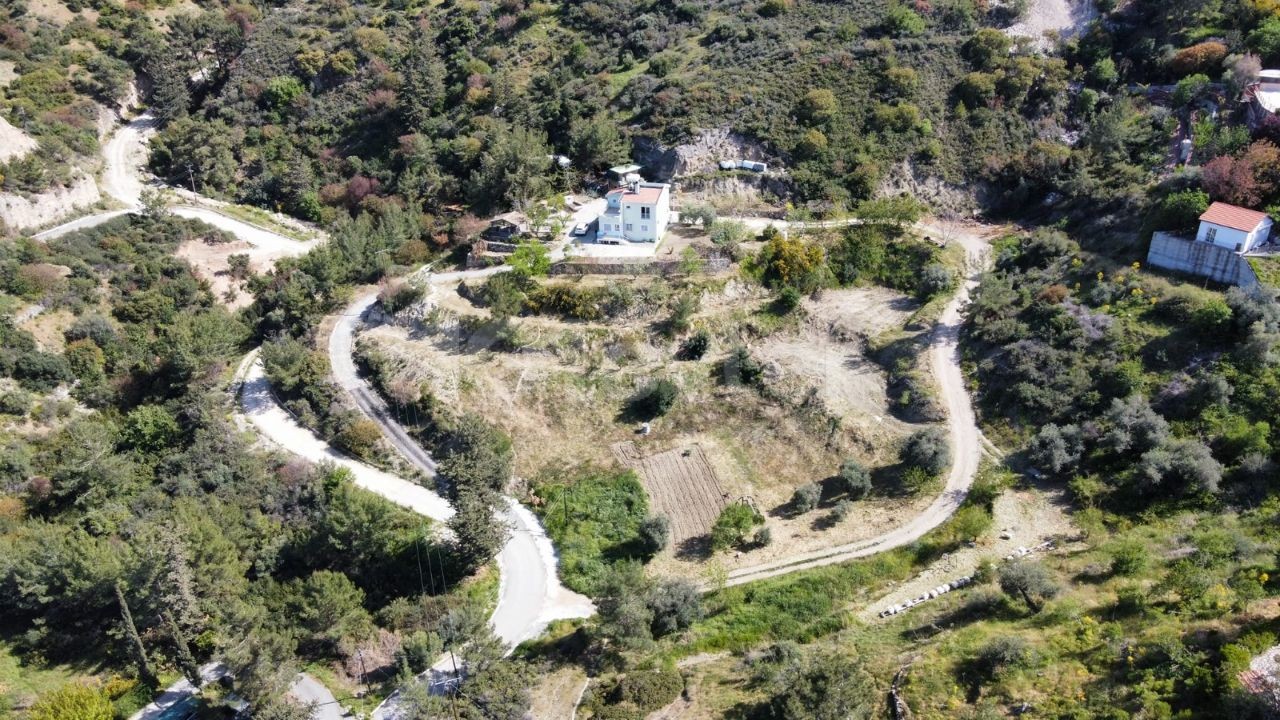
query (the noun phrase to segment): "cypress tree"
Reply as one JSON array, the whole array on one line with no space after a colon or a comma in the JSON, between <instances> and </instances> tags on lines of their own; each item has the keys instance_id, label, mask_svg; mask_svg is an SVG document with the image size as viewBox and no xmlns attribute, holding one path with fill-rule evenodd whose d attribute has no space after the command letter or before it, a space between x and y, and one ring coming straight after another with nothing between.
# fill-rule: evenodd
<instances>
[{"instance_id":1,"label":"cypress tree","mask_svg":"<svg viewBox=\"0 0 1280 720\"><path fill-rule=\"evenodd\" d=\"M158 681L150 666L146 651L136 627L124 593L123 583L117 581L115 585L115 591L126 632L130 641L137 666L139 678L147 687L154 688L158 686Z\"/></svg>"},{"instance_id":2,"label":"cypress tree","mask_svg":"<svg viewBox=\"0 0 1280 720\"><path fill-rule=\"evenodd\" d=\"M201 686L201 677L198 665L175 618L170 611L164 610L163 618L170 631L176 650L176 661L184 676L196 687Z\"/></svg>"}]
</instances>

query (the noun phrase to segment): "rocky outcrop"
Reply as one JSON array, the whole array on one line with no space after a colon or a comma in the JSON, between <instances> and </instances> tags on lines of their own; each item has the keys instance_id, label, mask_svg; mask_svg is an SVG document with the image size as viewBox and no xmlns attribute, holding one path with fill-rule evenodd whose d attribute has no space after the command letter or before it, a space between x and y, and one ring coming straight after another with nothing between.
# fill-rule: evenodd
<instances>
[{"instance_id":1,"label":"rocky outcrop","mask_svg":"<svg viewBox=\"0 0 1280 720\"><path fill-rule=\"evenodd\" d=\"M935 175L925 174L907 159L890 167L877 188L875 195L879 197L893 197L905 195L915 198L927 204L934 214L952 215L967 214L983 206L985 189L980 183L965 187L950 184Z\"/></svg>"},{"instance_id":2,"label":"rocky outcrop","mask_svg":"<svg viewBox=\"0 0 1280 720\"><path fill-rule=\"evenodd\" d=\"M726 127L701 131L692 141L671 147L666 147L653 138L639 137L634 141L634 155L637 162L643 166L643 173L647 179L665 182L685 176L718 172L718 163L723 160L751 160L769 163L773 167L781 166L779 159L768 152L761 143L731 131Z\"/></svg>"},{"instance_id":3,"label":"rocky outcrop","mask_svg":"<svg viewBox=\"0 0 1280 720\"><path fill-rule=\"evenodd\" d=\"M13 230L31 229L46 225L71 214L75 211L98 203L101 198L97 185L92 177L80 171L68 186L49 189L44 192L28 196L0 193L0 221L6 227Z\"/></svg>"},{"instance_id":4,"label":"rocky outcrop","mask_svg":"<svg viewBox=\"0 0 1280 720\"><path fill-rule=\"evenodd\" d=\"M734 171L685 177L675 183L681 202L685 205L703 203L719 207L728 207L742 209L751 209L758 214L768 208L777 206L791 194L791 187L784 176L743 171Z\"/></svg>"}]
</instances>

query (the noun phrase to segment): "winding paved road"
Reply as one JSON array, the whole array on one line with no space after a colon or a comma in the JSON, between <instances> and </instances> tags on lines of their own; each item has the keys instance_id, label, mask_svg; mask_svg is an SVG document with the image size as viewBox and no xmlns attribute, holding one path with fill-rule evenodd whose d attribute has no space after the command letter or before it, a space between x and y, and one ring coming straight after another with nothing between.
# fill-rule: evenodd
<instances>
[{"instance_id":1,"label":"winding paved road","mask_svg":"<svg viewBox=\"0 0 1280 720\"><path fill-rule=\"evenodd\" d=\"M947 411L954 459L943 493L922 513L894 531L866 541L798 555L730 573L727 583L733 585L869 555L914 542L951 516L966 496L978 469L982 443L960 367L958 340L962 310L986 260L986 242L976 236L963 233L949 233L964 246L971 275L942 315L930 351L932 367ZM504 515L513 532L497 559L501 574L498 605L491 620L496 634L510 646L537 635L553 619L589 616L595 609L587 598L565 590L557 579L555 550L532 513L509 497ZM358 485L435 520L446 520L453 512L446 500L420 486L344 456L294 421L276 402L254 352L248 356L238 371L244 414L263 435L296 454L313 461L332 461L351 469ZM356 373L352 357L355 329L377 296L371 293L356 300L341 317L329 339L329 355L337 383L349 392L362 412L379 425L392 446L425 475L435 476L435 462L392 417L383 401ZM81 218L36 235L41 239L93 226L138 209L142 193L141 166L146 138L154 129L154 121L145 114L121 128L105 146L106 166L101 182L106 193L129 207ZM181 216L199 218L248 242L297 254L312 246L201 207L178 205L172 210ZM507 269L502 267L476 271L437 274L430 281L439 282L491 275ZM373 713L375 718L395 718L395 696ZM552 257L563 257L561 248Z\"/></svg>"},{"instance_id":2,"label":"winding paved road","mask_svg":"<svg viewBox=\"0 0 1280 720\"><path fill-rule=\"evenodd\" d=\"M502 517L512 531L509 539L497 557L501 580L498 605L491 620L495 632L510 648L539 634L551 620L586 617L594 613L594 607L588 598L563 588L559 581L554 547L536 518L513 498L506 497L507 508ZM380 395L358 374L353 358L355 330L377 299L376 293L368 293L354 301L338 319L328 341L328 352L334 379L354 400L360 411L380 426L389 444L426 476L436 477L436 463L396 420Z\"/></svg>"}]
</instances>

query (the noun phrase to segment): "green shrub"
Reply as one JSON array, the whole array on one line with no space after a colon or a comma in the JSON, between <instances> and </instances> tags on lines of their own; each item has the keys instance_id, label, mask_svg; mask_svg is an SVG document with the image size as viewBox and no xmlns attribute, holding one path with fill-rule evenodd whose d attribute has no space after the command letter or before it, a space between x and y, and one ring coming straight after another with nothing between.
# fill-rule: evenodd
<instances>
[{"instance_id":1,"label":"green shrub","mask_svg":"<svg viewBox=\"0 0 1280 720\"><path fill-rule=\"evenodd\" d=\"M916 432L910 435L900 451L900 460L910 468L919 468L934 477L943 473L951 465L951 451L948 438L943 428L931 427Z\"/></svg>"},{"instance_id":2,"label":"green shrub","mask_svg":"<svg viewBox=\"0 0 1280 720\"><path fill-rule=\"evenodd\" d=\"M860 499L866 496L872 488L871 477L869 471L855 459L849 458L842 463L838 475L841 490L854 499Z\"/></svg>"},{"instance_id":3,"label":"green shrub","mask_svg":"<svg viewBox=\"0 0 1280 720\"><path fill-rule=\"evenodd\" d=\"M817 507L821 498L821 487L815 483L807 483L798 487L794 492L791 502L793 509L797 514L801 514L809 512Z\"/></svg>"},{"instance_id":4,"label":"green shrub","mask_svg":"<svg viewBox=\"0 0 1280 720\"><path fill-rule=\"evenodd\" d=\"M628 401L628 410L636 417L646 420L651 420L664 415L670 410L675 403L679 395L679 388L669 379L658 379L649 382L633 395Z\"/></svg>"},{"instance_id":5,"label":"green shrub","mask_svg":"<svg viewBox=\"0 0 1280 720\"><path fill-rule=\"evenodd\" d=\"M669 518L665 515L656 515L646 518L639 528L639 538L645 549L651 555L656 555L668 546L671 534Z\"/></svg>"},{"instance_id":6,"label":"green shrub","mask_svg":"<svg viewBox=\"0 0 1280 720\"><path fill-rule=\"evenodd\" d=\"M1118 542L1110 549L1111 561L1111 572L1116 575L1127 576L1139 575L1150 563L1150 553L1145 544L1140 541L1134 539Z\"/></svg>"},{"instance_id":7,"label":"green shrub","mask_svg":"<svg viewBox=\"0 0 1280 720\"><path fill-rule=\"evenodd\" d=\"M755 10L759 15L766 18L774 18L786 12L788 8L787 0L766 0Z\"/></svg>"},{"instance_id":8,"label":"green shrub","mask_svg":"<svg viewBox=\"0 0 1280 720\"><path fill-rule=\"evenodd\" d=\"M33 402L33 395L22 390L14 390L8 392L0 393L0 414L15 415L13 416L22 417L26 416L31 409Z\"/></svg>"},{"instance_id":9,"label":"green shrub","mask_svg":"<svg viewBox=\"0 0 1280 720\"><path fill-rule=\"evenodd\" d=\"M794 311L800 306L802 297L799 291L791 287L785 287L780 292L774 303L774 311L779 315L787 315Z\"/></svg>"},{"instance_id":10,"label":"green shrub","mask_svg":"<svg viewBox=\"0 0 1280 720\"><path fill-rule=\"evenodd\" d=\"M700 360L705 354L709 348L711 340L710 334L705 330L698 330L682 342L677 355L679 359L684 360L693 361Z\"/></svg>"},{"instance_id":11,"label":"green shrub","mask_svg":"<svg viewBox=\"0 0 1280 720\"><path fill-rule=\"evenodd\" d=\"M648 713L669 705L680 695L684 687L684 680L678 670L672 669L632 671L620 679L610 695L611 704L630 703L636 707L643 713Z\"/></svg>"},{"instance_id":12,"label":"green shrub","mask_svg":"<svg viewBox=\"0 0 1280 720\"><path fill-rule=\"evenodd\" d=\"M985 675L989 678L994 678L1004 671L1027 666L1031 660L1031 651L1026 641L1019 636L1002 636L991 641L979 651L978 662Z\"/></svg>"},{"instance_id":13,"label":"green shrub","mask_svg":"<svg viewBox=\"0 0 1280 720\"><path fill-rule=\"evenodd\" d=\"M745 346L738 346L730 354L723 363L722 370L722 380L727 385L740 385L755 386L759 384L763 375L763 367L751 354Z\"/></svg>"},{"instance_id":14,"label":"green shrub","mask_svg":"<svg viewBox=\"0 0 1280 720\"><path fill-rule=\"evenodd\" d=\"M696 585L686 580L664 580L648 590L644 602L651 612L653 617L651 629L655 637L660 637L688 628L704 616L701 594Z\"/></svg>"},{"instance_id":15,"label":"green shrub","mask_svg":"<svg viewBox=\"0 0 1280 720\"><path fill-rule=\"evenodd\" d=\"M384 309L390 313L396 313L421 301L425 294L425 288L420 285L408 283L397 283L388 286L380 293L379 299Z\"/></svg>"},{"instance_id":16,"label":"green shrub","mask_svg":"<svg viewBox=\"0 0 1280 720\"><path fill-rule=\"evenodd\" d=\"M749 506L741 502L736 502L725 507L720 513L713 525L711 533L712 548L716 550L723 550L743 545L751 530L755 526L763 523L764 519Z\"/></svg>"}]
</instances>

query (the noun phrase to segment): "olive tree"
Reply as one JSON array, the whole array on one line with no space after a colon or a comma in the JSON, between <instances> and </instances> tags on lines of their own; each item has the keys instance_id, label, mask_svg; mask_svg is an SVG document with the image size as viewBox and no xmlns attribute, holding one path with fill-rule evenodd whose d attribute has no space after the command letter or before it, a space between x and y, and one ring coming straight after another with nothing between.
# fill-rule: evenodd
<instances>
[{"instance_id":1,"label":"olive tree","mask_svg":"<svg viewBox=\"0 0 1280 720\"><path fill-rule=\"evenodd\" d=\"M932 475L939 475L951 465L951 450L945 431L937 426L914 432L907 440L900 452L900 460L909 467L919 468Z\"/></svg>"},{"instance_id":2,"label":"olive tree","mask_svg":"<svg viewBox=\"0 0 1280 720\"><path fill-rule=\"evenodd\" d=\"M1059 587L1048 570L1040 563L1026 560L1022 560L1005 565L999 572L999 583L1001 588L1007 595L1023 600L1031 611L1038 612L1043 608L1044 602L1058 594Z\"/></svg>"}]
</instances>

